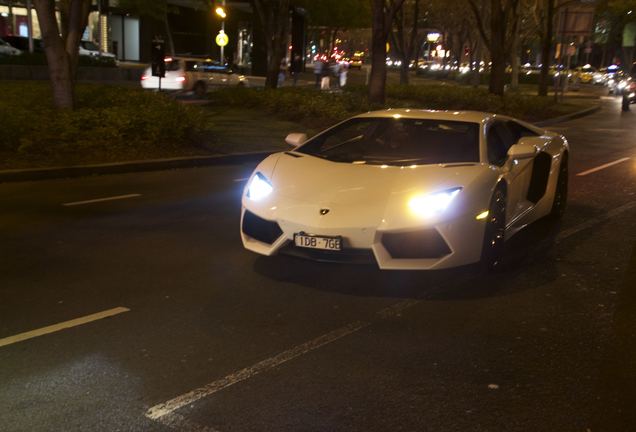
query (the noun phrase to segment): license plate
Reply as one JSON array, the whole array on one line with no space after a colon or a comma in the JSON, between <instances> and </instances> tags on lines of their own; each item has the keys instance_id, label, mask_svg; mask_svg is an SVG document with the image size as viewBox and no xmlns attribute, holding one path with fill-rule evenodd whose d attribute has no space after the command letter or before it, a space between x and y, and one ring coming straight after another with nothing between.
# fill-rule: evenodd
<instances>
[{"instance_id":1,"label":"license plate","mask_svg":"<svg viewBox=\"0 0 636 432\"><path fill-rule=\"evenodd\" d=\"M301 234L295 234L294 238L294 242L297 247L326 250L337 251L342 250L342 239L339 237L331 237L317 236Z\"/></svg>"}]
</instances>

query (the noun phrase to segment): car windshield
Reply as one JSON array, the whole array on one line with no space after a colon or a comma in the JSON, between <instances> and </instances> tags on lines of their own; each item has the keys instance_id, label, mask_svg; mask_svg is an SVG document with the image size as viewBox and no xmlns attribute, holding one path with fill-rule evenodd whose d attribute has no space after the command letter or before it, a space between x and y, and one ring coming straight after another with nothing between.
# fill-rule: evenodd
<instances>
[{"instance_id":1,"label":"car windshield","mask_svg":"<svg viewBox=\"0 0 636 432\"><path fill-rule=\"evenodd\" d=\"M328 131L313 138L296 151L337 162L375 164L399 165L479 162L479 124L471 122L402 118L356 118L345 122Z\"/></svg>"}]
</instances>

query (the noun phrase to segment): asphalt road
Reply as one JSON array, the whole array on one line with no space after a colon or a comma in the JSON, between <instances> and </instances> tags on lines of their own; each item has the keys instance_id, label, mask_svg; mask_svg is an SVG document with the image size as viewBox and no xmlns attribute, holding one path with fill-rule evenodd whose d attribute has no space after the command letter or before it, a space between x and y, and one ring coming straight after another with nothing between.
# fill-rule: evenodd
<instances>
[{"instance_id":1,"label":"asphalt road","mask_svg":"<svg viewBox=\"0 0 636 432\"><path fill-rule=\"evenodd\" d=\"M552 127L566 134L572 146L569 208L561 226L539 221L506 245L510 258L504 273L484 277L469 269L441 272L381 272L373 267L315 263L287 257L261 258L242 249L238 232L240 193L251 166L229 166L0 185L0 430L5 431L478 431L635 431L636 419L636 112L622 113L617 100L608 100L598 114ZM631 158L583 176L576 175L622 158ZM84 203L113 196L119 199Z\"/></svg>"}]
</instances>

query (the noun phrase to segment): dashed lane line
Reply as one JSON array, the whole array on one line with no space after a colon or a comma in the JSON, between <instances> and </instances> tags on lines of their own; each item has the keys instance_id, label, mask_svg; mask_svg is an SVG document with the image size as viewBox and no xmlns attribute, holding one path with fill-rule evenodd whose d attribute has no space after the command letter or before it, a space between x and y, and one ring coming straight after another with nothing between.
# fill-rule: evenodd
<instances>
[{"instance_id":1,"label":"dashed lane line","mask_svg":"<svg viewBox=\"0 0 636 432\"><path fill-rule=\"evenodd\" d=\"M370 326L375 320L368 321L356 321L264 360L252 366L240 370L230 374L225 377L174 398L166 402L158 404L148 409L145 414L147 418L151 419L177 430L181 430L188 421L174 412L179 409L192 404L199 400L240 382L272 369L280 365ZM563 231L556 237L556 243L560 243L571 236L630 210L636 209L636 201L632 201L606 213ZM382 320L398 316L405 310L409 309L419 304L421 300L410 299L402 301L376 312L376 320ZM204 426L192 424L191 426L196 430L216 431L214 429L200 429Z\"/></svg>"},{"instance_id":2,"label":"dashed lane line","mask_svg":"<svg viewBox=\"0 0 636 432\"><path fill-rule=\"evenodd\" d=\"M85 316L67 321L52 325L0 339L0 347L1 347L24 341L30 339L59 331L88 323L130 311L130 309L123 307L117 307L112 309L111 309Z\"/></svg>"},{"instance_id":3,"label":"dashed lane line","mask_svg":"<svg viewBox=\"0 0 636 432\"><path fill-rule=\"evenodd\" d=\"M367 327L371 325L371 321L355 321L344 326L268 358L252 366L242 369L213 382L150 408L145 414L149 419L158 420L185 406L192 404L197 401L235 384L253 377L261 373L272 369L282 364L308 353ZM382 310L377 313L379 319L386 319L390 317L399 315L402 311L418 304L419 300L405 300Z\"/></svg>"},{"instance_id":4,"label":"dashed lane line","mask_svg":"<svg viewBox=\"0 0 636 432\"><path fill-rule=\"evenodd\" d=\"M585 176L602 170L621 163L627 161L631 159L630 157L625 157L620 159L604 164L576 174L578 176Z\"/></svg>"},{"instance_id":5,"label":"dashed lane line","mask_svg":"<svg viewBox=\"0 0 636 432\"><path fill-rule=\"evenodd\" d=\"M141 196L141 194L125 194L127 195L112 196L110 197L100 198L88 200L72 202L61 204L64 206L75 206L95 203L118 200L134 198Z\"/></svg>"}]
</instances>

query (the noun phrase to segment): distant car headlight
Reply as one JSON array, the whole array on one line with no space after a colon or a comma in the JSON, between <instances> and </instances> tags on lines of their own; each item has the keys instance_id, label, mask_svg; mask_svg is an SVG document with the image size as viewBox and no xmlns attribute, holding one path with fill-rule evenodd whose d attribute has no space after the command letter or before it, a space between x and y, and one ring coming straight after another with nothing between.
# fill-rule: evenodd
<instances>
[{"instance_id":1,"label":"distant car headlight","mask_svg":"<svg viewBox=\"0 0 636 432\"><path fill-rule=\"evenodd\" d=\"M627 85L628 84L627 81L620 81L618 85L618 89L620 90L624 89Z\"/></svg>"},{"instance_id":2,"label":"distant car headlight","mask_svg":"<svg viewBox=\"0 0 636 432\"><path fill-rule=\"evenodd\" d=\"M273 187L270 183L265 176L260 173L256 173L253 177L249 183L247 187L247 197L254 201L258 201L270 195L273 190Z\"/></svg>"},{"instance_id":3,"label":"distant car headlight","mask_svg":"<svg viewBox=\"0 0 636 432\"><path fill-rule=\"evenodd\" d=\"M408 205L411 212L418 216L426 218L434 216L444 212L449 206L453 200L463 188L458 187L435 193L423 195L416 195L410 199Z\"/></svg>"}]
</instances>

